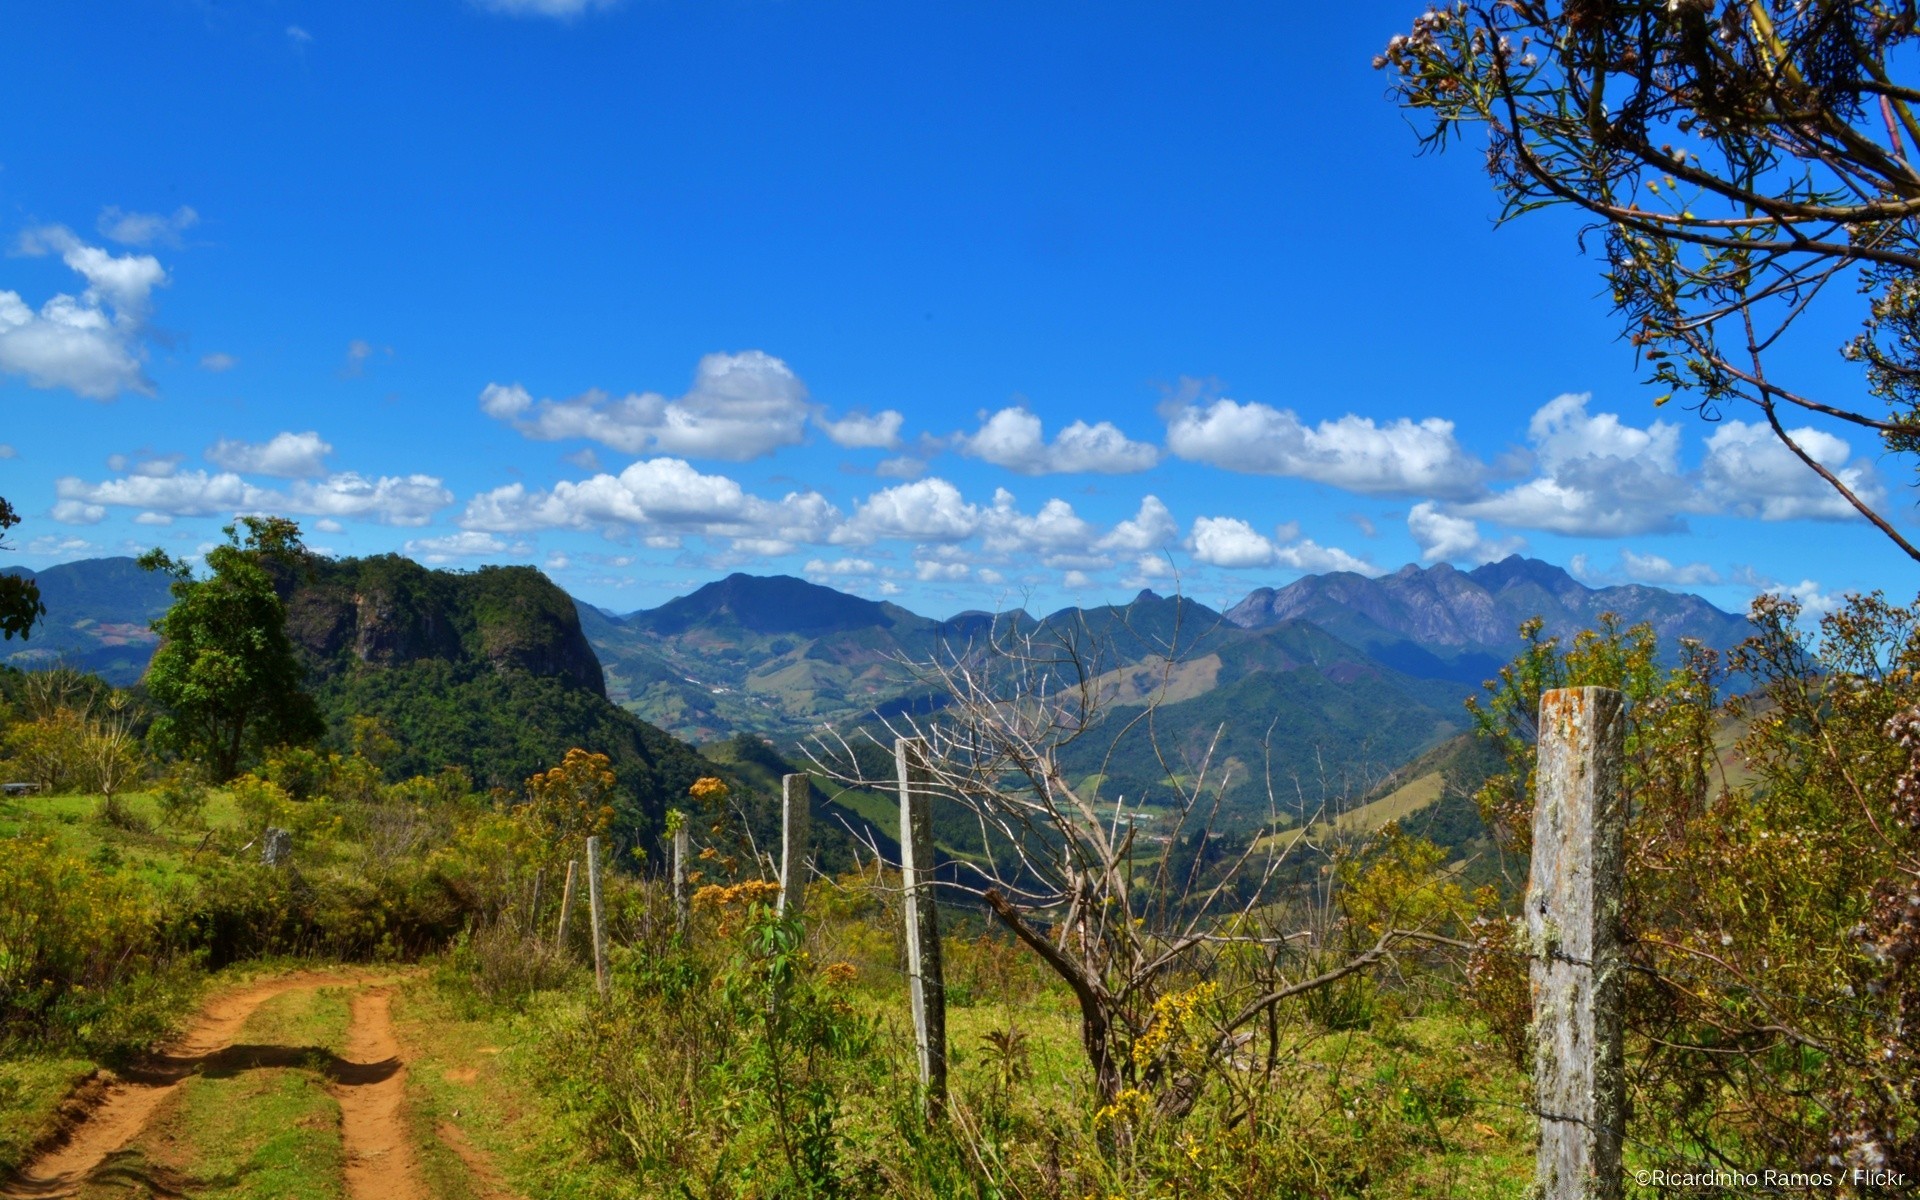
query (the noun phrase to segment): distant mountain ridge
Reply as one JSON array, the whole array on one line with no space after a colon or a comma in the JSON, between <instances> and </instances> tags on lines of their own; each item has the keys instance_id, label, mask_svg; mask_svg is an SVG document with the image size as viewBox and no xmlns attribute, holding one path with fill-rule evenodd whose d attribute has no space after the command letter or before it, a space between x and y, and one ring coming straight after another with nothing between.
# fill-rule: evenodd
<instances>
[{"instance_id":1,"label":"distant mountain ridge","mask_svg":"<svg viewBox=\"0 0 1920 1200\"><path fill-rule=\"evenodd\" d=\"M1727 649L1747 636L1747 619L1720 610L1698 596L1642 585L1589 588L1553 564L1515 556L1464 573L1443 562L1424 569L1413 565L1375 579L1349 572L1304 577L1283 588L1259 588L1225 614L1228 622L1253 631L1287 620L1305 620L1392 665L1415 674L1471 682L1487 678L1519 648L1518 628L1525 619L1541 617L1547 634L1564 638L1596 625L1603 613L1613 612L1629 625L1647 621L1666 646L1688 637L1716 649Z\"/></svg>"},{"instance_id":2,"label":"distant mountain ridge","mask_svg":"<svg viewBox=\"0 0 1920 1200\"><path fill-rule=\"evenodd\" d=\"M0 662L23 670L63 663L100 675L120 687L134 682L142 675L159 639L148 626L171 605L167 576L140 569L133 557L119 556L60 564L37 571L11 566L0 573L31 577L37 582L47 611L26 638L0 642Z\"/></svg>"},{"instance_id":3,"label":"distant mountain ridge","mask_svg":"<svg viewBox=\"0 0 1920 1200\"><path fill-rule=\"evenodd\" d=\"M1723 650L1746 636L1746 621L1691 595L1638 585L1591 589L1552 564L1516 557L1472 569L1410 566L1376 579L1348 572L1304 577L1283 587L1257 589L1223 614L1189 598L1142 592L1130 602L1048 614L964 612L942 621L794 577L733 574L653 608L618 615L568 597L530 567L443 573L390 556L322 565L313 585L291 595L290 628L309 655L322 690L344 705L434 709L436 753L519 736L511 727L456 729L457 706L425 705L426 688L516 693L545 678L571 695L603 696L651 726L698 745L753 733L787 746L823 724L844 726L879 714L929 710L942 702L929 682L903 666L1016 633L1092 647L1089 668L1106 703L1118 709L1157 702L1156 728L1174 758L1194 766L1222 728L1217 751L1248 780L1278 772L1389 771L1465 726L1460 701L1518 651L1520 622L1538 615L1549 634L1568 636L1613 611L1624 623L1650 622L1668 647L1684 636ZM82 665L106 662L120 683L138 676L153 642L136 636L165 605L164 582L121 558L73 563L41 573L50 614L33 642L0 647L18 665L65 655ZM1165 765L1148 756L1109 765L1105 772L1131 791L1164 783ZM518 769L532 745L494 762L473 761L489 775Z\"/></svg>"}]
</instances>

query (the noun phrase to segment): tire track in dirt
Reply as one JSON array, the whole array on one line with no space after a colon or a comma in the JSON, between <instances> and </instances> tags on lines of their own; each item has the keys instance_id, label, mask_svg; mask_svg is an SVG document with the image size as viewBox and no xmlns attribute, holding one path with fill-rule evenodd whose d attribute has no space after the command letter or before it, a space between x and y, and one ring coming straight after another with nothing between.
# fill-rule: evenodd
<instances>
[{"instance_id":1,"label":"tire track in dirt","mask_svg":"<svg viewBox=\"0 0 1920 1200\"><path fill-rule=\"evenodd\" d=\"M288 991L363 983L365 977L302 971L249 986L211 998L179 1040L99 1089L91 1083L82 1087L84 1109L60 1141L34 1155L12 1178L0 1183L0 1200L43 1200L74 1195L92 1173L146 1129L160 1105L186 1077L230 1047L246 1020L265 1002Z\"/></svg>"},{"instance_id":2,"label":"tire track in dirt","mask_svg":"<svg viewBox=\"0 0 1920 1200\"><path fill-rule=\"evenodd\" d=\"M392 991L382 988L359 992L353 997L344 1063L337 1068L332 1093L341 1107L347 1193L355 1200L426 1200L405 1110L406 1069L393 1031L390 1014Z\"/></svg>"}]
</instances>

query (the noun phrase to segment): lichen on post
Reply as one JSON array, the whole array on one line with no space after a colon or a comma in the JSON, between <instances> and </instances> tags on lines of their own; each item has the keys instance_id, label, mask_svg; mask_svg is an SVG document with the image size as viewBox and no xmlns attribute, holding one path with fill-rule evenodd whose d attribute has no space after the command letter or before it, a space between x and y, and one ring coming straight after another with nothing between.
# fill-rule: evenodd
<instances>
[{"instance_id":1,"label":"lichen on post","mask_svg":"<svg viewBox=\"0 0 1920 1200\"><path fill-rule=\"evenodd\" d=\"M1550 690L1541 696L1532 856L1525 907L1533 1013L1534 1097L1541 1133L1535 1188L1542 1200L1614 1200L1621 1195L1625 1100L1623 1029L1624 985L1621 928L1627 804L1624 789L1625 698L1617 689L1588 687Z\"/></svg>"}]
</instances>

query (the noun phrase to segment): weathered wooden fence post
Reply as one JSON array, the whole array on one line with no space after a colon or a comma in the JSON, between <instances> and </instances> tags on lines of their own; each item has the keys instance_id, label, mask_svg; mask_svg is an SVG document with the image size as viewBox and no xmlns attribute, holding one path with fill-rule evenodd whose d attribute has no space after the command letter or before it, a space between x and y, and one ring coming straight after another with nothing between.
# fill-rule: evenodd
<instances>
[{"instance_id":1,"label":"weathered wooden fence post","mask_svg":"<svg viewBox=\"0 0 1920 1200\"><path fill-rule=\"evenodd\" d=\"M672 890L677 934L684 937L689 926L688 864L690 849L687 818L683 815L673 835L672 850Z\"/></svg>"},{"instance_id":2,"label":"weathered wooden fence post","mask_svg":"<svg viewBox=\"0 0 1920 1200\"><path fill-rule=\"evenodd\" d=\"M537 940L544 879L544 868L537 868L533 883L527 926L530 936Z\"/></svg>"},{"instance_id":3,"label":"weathered wooden fence post","mask_svg":"<svg viewBox=\"0 0 1920 1200\"><path fill-rule=\"evenodd\" d=\"M897 738L895 753L901 810L901 867L910 996L926 1114L932 1117L944 1112L947 1090L947 1066L944 987L937 908L933 892L932 775L925 738Z\"/></svg>"},{"instance_id":4,"label":"weathered wooden fence post","mask_svg":"<svg viewBox=\"0 0 1920 1200\"><path fill-rule=\"evenodd\" d=\"M1537 792L1529 884L1525 902L1534 1021L1534 1103L1541 1126L1535 1185L1542 1200L1615 1200L1623 1194L1622 1150L1626 1099L1623 1038L1624 962L1621 940L1625 830L1628 812L1623 786L1625 702L1621 691L1587 686L1549 691L1542 695L1538 721Z\"/></svg>"},{"instance_id":5,"label":"weathered wooden fence post","mask_svg":"<svg viewBox=\"0 0 1920 1200\"><path fill-rule=\"evenodd\" d=\"M571 912L575 897L578 860L569 860L564 885L555 944L557 950L565 952Z\"/></svg>"},{"instance_id":6,"label":"weathered wooden fence post","mask_svg":"<svg viewBox=\"0 0 1920 1200\"><path fill-rule=\"evenodd\" d=\"M783 802L782 849L777 910L781 916L799 917L803 908L809 871L810 847L810 777L805 774L786 774L782 781Z\"/></svg>"},{"instance_id":7,"label":"weathered wooden fence post","mask_svg":"<svg viewBox=\"0 0 1920 1200\"><path fill-rule=\"evenodd\" d=\"M601 882L599 837L588 837L586 852L595 975L599 996L603 1001L607 999L609 990L606 961L606 933Z\"/></svg>"}]
</instances>

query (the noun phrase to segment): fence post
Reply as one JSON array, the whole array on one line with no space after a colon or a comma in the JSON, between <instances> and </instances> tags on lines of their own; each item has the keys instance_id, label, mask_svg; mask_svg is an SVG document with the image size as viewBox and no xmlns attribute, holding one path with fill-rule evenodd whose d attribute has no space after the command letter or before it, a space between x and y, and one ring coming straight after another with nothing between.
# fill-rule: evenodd
<instances>
[{"instance_id":1,"label":"fence post","mask_svg":"<svg viewBox=\"0 0 1920 1200\"><path fill-rule=\"evenodd\" d=\"M925 1112L932 1118L944 1111L947 1089L945 1000L937 908L933 892L932 775L925 738L897 738L895 753L901 812L901 864L909 987Z\"/></svg>"},{"instance_id":2,"label":"fence post","mask_svg":"<svg viewBox=\"0 0 1920 1200\"><path fill-rule=\"evenodd\" d=\"M556 937L556 950L565 951L570 918L575 896L578 860L569 860L567 868Z\"/></svg>"},{"instance_id":3,"label":"fence post","mask_svg":"<svg viewBox=\"0 0 1920 1200\"><path fill-rule=\"evenodd\" d=\"M537 939L537 934L540 912L544 879L544 868L537 868L533 884L527 924L530 937Z\"/></svg>"},{"instance_id":4,"label":"fence post","mask_svg":"<svg viewBox=\"0 0 1920 1200\"><path fill-rule=\"evenodd\" d=\"M687 824L688 818L683 816L673 835L672 848L672 890L677 934L685 937L689 923L688 866L690 848Z\"/></svg>"},{"instance_id":5,"label":"fence post","mask_svg":"<svg viewBox=\"0 0 1920 1200\"><path fill-rule=\"evenodd\" d=\"M777 911L781 916L798 918L803 908L809 871L810 847L810 777L805 774L786 774L782 781L783 804L782 845Z\"/></svg>"},{"instance_id":6,"label":"fence post","mask_svg":"<svg viewBox=\"0 0 1920 1200\"><path fill-rule=\"evenodd\" d=\"M1623 1195L1622 1151L1626 1100L1623 1035L1624 975L1621 929L1627 803L1623 787L1625 704L1621 691L1587 686L1544 692L1538 719L1537 792L1529 883L1525 902L1534 1021L1534 1105L1541 1125L1535 1187L1542 1200L1616 1200Z\"/></svg>"},{"instance_id":7,"label":"fence post","mask_svg":"<svg viewBox=\"0 0 1920 1200\"><path fill-rule=\"evenodd\" d=\"M602 1001L606 1000L609 992L606 962L606 934L601 883L601 872L598 836L588 837L586 850L595 974L598 992Z\"/></svg>"}]
</instances>

